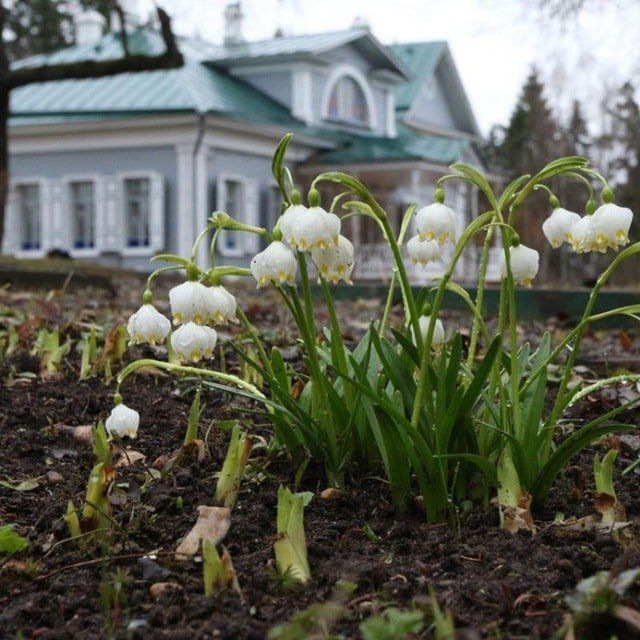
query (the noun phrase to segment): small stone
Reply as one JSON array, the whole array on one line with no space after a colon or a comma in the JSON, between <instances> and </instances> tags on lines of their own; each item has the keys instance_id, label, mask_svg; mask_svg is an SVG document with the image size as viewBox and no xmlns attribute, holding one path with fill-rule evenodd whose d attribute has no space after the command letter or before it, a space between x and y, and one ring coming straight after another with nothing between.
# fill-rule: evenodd
<instances>
[{"instance_id":1,"label":"small stone","mask_svg":"<svg viewBox=\"0 0 640 640\"><path fill-rule=\"evenodd\" d=\"M334 488L325 488L320 494L320 498L324 500L334 500L340 498L343 492L338 489Z\"/></svg>"},{"instance_id":2,"label":"small stone","mask_svg":"<svg viewBox=\"0 0 640 640\"><path fill-rule=\"evenodd\" d=\"M155 599L159 599L166 590L173 589L179 589L181 588L179 584L175 582L159 582L151 585L149 589L150 595Z\"/></svg>"},{"instance_id":3,"label":"small stone","mask_svg":"<svg viewBox=\"0 0 640 640\"><path fill-rule=\"evenodd\" d=\"M77 442L87 444L91 442L92 438L92 425L85 425L73 427L73 439Z\"/></svg>"},{"instance_id":4,"label":"small stone","mask_svg":"<svg viewBox=\"0 0 640 640\"><path fill-rule=\"evenodd\" d=\"M49 471L46 475L46 480L48 484L57 484L64 481L64 477L59 473L55 471Z\"/></svg>"}]
</instances>

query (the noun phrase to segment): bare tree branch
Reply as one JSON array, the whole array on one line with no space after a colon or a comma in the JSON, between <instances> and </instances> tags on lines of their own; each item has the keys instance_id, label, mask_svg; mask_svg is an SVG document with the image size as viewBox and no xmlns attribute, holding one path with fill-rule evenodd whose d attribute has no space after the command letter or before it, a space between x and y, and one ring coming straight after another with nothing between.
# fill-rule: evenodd
<instances>
[{"instance_id":1,"label":"bare tree branch","mask_svg":"<svg viewBox=\"0 0 640 640\"><path fill-rule=\"evenodd\" d=\"M126 28L126 19L125 14L119 2L113 0L113 10L117 13L120 25L120 37L123 50L125 57L130 55L128 44L128 36Z\"/></svg>"},{"instance_id":2,"label":"bare tree branch","mask_svg":"<svg viewBox=\"0 0 640 640\"><path fill-rule=\"evenodd\" d=\"M181 67L183 63L183 58L179 50L172 30L169 16L162 8L158 7L157 12L166 52L156 56L138 55L125 55L121 58L101 61L90 60L33 67L27 67L10 70L7 75L0 75L0 84L4 84L9 90L32 83L70 79L87 78L98 78L126 72L134 72Z\"/></svg>"}]
</instances>

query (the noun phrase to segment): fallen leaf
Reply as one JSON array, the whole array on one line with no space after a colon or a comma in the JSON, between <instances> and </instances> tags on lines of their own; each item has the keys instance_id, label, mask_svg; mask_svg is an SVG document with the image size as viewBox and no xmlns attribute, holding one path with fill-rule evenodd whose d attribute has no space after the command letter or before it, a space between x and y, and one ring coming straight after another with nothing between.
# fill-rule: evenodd
<instances>
[{"instance_id":1,"label":"fallen leaf","mask_svg":"<svg viewBox=\"0 0 640 640\"><path fill-rule=\"evenodd\" d=\"M627 333L622 330L619 334L619 342L622 349L626 351L632 351L634 345L633 341Z\"/></svg>"},{"instance_id":2,"label":"fallen leaf","mask_svg":"<svg viewBox=\"0 0 640 640\"><path fill-rule=\"evenodd\" d=\"M177 560L186 560L188 556L193 556L200 550L202 539L209 540L214 546L223 540L229 530L230 522L230 509L223 507L214 507L203 505L198 506L198 520L192 529L185 537L177 548L175 555Z\"/></svg>"},{"instance_id":3,"label":"fallen leaf","mask_svg":"<svg viewBox=\"0 0 640 640\"><path fill-rule=\"evenodd\" d=\"M31 491L39 487L39 483L37 478L29 478L31 479L26 479L16 484L11 483L6 481L0 481L0 486L13 490L25 492L27 491Z\"/></svg>"},{"instance_id":4,"label":"fallen leaf","mask_svg":"<svg viewBox=\"0 0 640 640\"><path fill-rule=\"evenodd\" d=\"M116 468L124 468L128 467L133 466L138 462L146 460L146 455L138 451L128 448L124 448L126 449L121 450L120 454L115 465Z\"/></svg>"}]
</instances>

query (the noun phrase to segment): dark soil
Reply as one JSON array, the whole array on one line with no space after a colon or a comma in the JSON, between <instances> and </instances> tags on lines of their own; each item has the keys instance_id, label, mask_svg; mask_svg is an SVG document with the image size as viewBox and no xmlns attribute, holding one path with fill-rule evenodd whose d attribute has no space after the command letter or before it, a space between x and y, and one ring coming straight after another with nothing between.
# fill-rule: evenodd
<instances>
[{"instance_id":1,"label":"dark soil","mask_svg":"<svg viewBox=\"0 0 640 640\"><path fill-rule=\"evenodd\" d=\"M244 601L232 593L211 601L202 595L201 565L194 561L176 562L171 551L195 522L197 505L214 504L215 477L224 457L228 435L214 427L206 440L210 454L204 462L192 462L145 486L145 465L179 448L183 437L191 395L181 396L168 378L141 375L126 385L126 401L143 415L138 439L130 446L146 455L146 462L117 472L112 498L117 533L107 556L71 545L62 516L69 498L80 506L92 460L91 446L78 443L59 426L91 424L109 412L113 389L94 379L81 383L69 374L65 379L44 381L37 378L3 386L0 398L0 465L3 477L15 480L39 477L39 487L26 493L0 487L0 523L16 523L18 531L30 539L30 551L6 564L0 576L0 623L1 638L101 638L113 632L116 637L183 638L265 638L268 630L312 603L328 601L339 578L358 584L333 632L355 639L360 620L390 603L402 607L425 604L433 587L441 604L453 611L458 629L466 630L464 637L547 638L561 626L566 607L563 597L583 578L605 568L620 570L640 565L639 556L608 537L585 533L561 536L548 524L556 511L583 516L592 510L592 449L584 453L554 489L545 512L538 514L540 530L536 538L499 531L496 509L465 515L457 531L446 525L427 525L419 508L398 516L390 505L384 486L376 479L367 480L329 501L316 496L306 511L305 520L313 582L295 593L281 590L272 573L277 488L281 482L292 483L291 469L284 460L269 461L257 450L233 515L231 529L225 541L237 571ZM126 573L123 607L104 612L99 589L118 568ZM211 421L230 417L234 401L222 393L208 392L201 430L203 439ZM640 516L640 478L632 473L619 482L619 496L632 519ZM152 583L170 581L180 585L155 601L148 591ZM302 488L316 491L325 488L310 472ZM53 485L45 475L53 470L63 477ZM621 455L619 467L632 461ZM256 433L268 435L258 423ZM23 354L23 371L30 359ZM140 559L152 553L155 560Z\"/></svg>"}]
</instances>

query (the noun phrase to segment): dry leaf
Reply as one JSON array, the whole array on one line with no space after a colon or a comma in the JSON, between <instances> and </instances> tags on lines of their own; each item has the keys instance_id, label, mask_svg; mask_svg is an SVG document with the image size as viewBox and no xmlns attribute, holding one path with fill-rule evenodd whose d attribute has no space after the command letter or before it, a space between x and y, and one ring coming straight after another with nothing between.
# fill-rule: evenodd
<instances>
[{"instance_id":1,"label":"dry leaf","mask_svg":"<svg viewBox=\"0 0 640 640\"><path fill-rule=\"evenodd\" d=\"M198 508L198 519L195 525L182 541L176 550L176 560L186 560L188 556L193 556L200 550L202 539L209 540L214 546L223 540L229 530L230 522L230 509L223 507L215 507L200 505Z\"/></svg>"},{"instance_id":2,"label":"dry leaf","mask_svg":"<svg viewBox=\"0 0 640 640\"><path fill-rule=\"evenodd\" d=\"M503 523L502 528L511 533L516 533L521 530L530 531L533 536L536 531L530 508L531 504L531 496L523 491L518 507L513 507L505 505L500 505Z\"/></svg>"},{"instance_id":3,"label":"dry leaf","mask_svg":"<svg viewBox=\"0 0 640 640\"><path fill-rule=\"evenodd\" d=\"M116 468L124 468L129 467L135 465L137 462L146 460L146 455L138 451L128 448L124 448L126 449L121 450L119 456L115 465Z\"/></svg>"}]
</instances>

